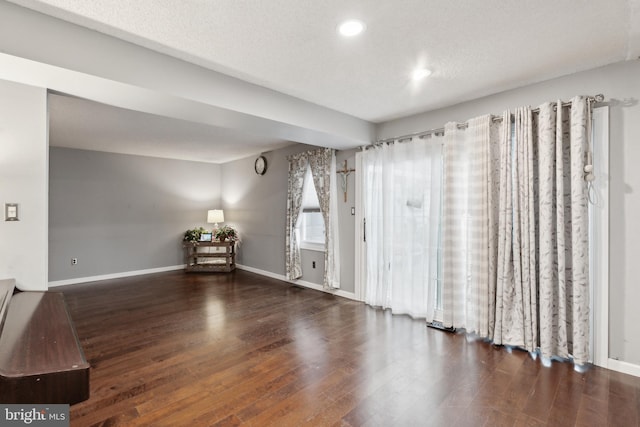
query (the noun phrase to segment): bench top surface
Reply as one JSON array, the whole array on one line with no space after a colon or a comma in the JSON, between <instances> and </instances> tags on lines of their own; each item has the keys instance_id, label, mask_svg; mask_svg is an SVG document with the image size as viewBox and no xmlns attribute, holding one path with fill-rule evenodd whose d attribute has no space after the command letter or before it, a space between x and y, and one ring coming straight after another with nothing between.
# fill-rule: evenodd
<instances>
[{"instance_id":1,"label":"bench top surface","mask_svg":"<svg viewBox=\"0 0 640 427\"><path fill-rule=\"evenodd\" d=\"M12 296L0 336L0 374L8 377L40 374L90 368L80 345L72 322L69 316L63 294L52 292L22 292Z\"/></svg>"},{"instance_id":2,"label":"bench top surface","mask_svg":"<svg viewBox=\"0 0 640 427\"><path fill-rule=\"evenodd\" d=\"M13 293L15 285L15 279L2 279L0 282L0 332L2 328L9 302Z\"/></svg>"}]
</instances>

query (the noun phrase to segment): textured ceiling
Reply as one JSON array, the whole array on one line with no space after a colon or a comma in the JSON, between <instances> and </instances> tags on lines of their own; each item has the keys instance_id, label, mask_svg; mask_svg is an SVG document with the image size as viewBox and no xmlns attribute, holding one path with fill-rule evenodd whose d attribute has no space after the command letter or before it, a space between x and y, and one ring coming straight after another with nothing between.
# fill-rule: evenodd
<instances>
[{"instance_id":1,"label":"textured ceiling","mask_svg":"<svg viewBox=\"0 0 640 427\"><path fill-rule=\"evenodd\" d=\"M535 1L475 0L444 1L440 0L191 0L12 0L12 2L275 90L373 122L379 122L456 103L539 81L627 59L640 56L640 0L539 0ZM334 30L342 19L356 17L366 22L367 30L357 38L343 39ZM419 64L434 70L431 77L417 84L410 81L410 71Z\"/></svg>"},{"instance_id":2,"label":"textured ceiling","mask_svg":"<svg viewBox=\"0 0 640 427\"><path fill-rule=\"evenodd\" d=\"M476 0L188 0L9 0L9 2L262 86L374 123L443 107L544 80L640 56L640 0L538 0L534 1ZM221 163L283 146L289 143L232 130L113 107L73 97L51 95L50 145L94 150ZM364 20L368 28L361 36L345 40L336 33L336 26L347 17ZM417 65L431 68L432 76L420 82L412 82L409 76Z\"/></svg>"}]
</instances>

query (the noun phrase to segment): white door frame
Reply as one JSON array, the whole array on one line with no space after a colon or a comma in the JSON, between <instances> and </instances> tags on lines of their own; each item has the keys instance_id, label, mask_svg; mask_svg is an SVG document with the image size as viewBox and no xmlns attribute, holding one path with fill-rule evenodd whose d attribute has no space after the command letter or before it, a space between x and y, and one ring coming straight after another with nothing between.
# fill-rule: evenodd
<instances>
[{"instance_id":1,"label":"white door frame","mask_svg":"<svg viewBox=\"0 0 640 427\"><path fill-rule=\"evenodd\" d=\"M592 334L593 340L592 351L593 363L598 366L609 368L609 207L609 106L594 108L592 116L592 139L593 161L595 179L591 193L595 195L594 203L590 203L590 220L591 248L590 252L591 280Z\"/></svg>"},{"instance_id":2,"label":"white door frame","mask_svg":"<svg viewBox=\"0 0 640 427\"><path fill-rule=\"evenodd\" d=\"M366 244L364 241L364 213L363 192L360 175L363 171L362 152L357 152L355 156L355 246L355 296L358 301L364 301L364 284L366 280Z\"/></svg>"}]
</instances>

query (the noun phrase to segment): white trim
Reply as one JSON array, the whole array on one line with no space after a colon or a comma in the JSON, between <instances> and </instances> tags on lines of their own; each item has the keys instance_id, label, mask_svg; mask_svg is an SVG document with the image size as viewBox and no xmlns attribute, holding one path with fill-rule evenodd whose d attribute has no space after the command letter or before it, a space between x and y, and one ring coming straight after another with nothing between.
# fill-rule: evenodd
<instances>
[{"instance_id":1,"label":"white trim","mask_svg":"<svg viewBox=\"0 0 640 427\"><path fill-rule=\"evenodd\" d=\"M307 241L301 241L299 244L300 249L303 250L313 251L320 252L325 252L325 244L323 243L318 243Z\"/></svg>"},{"instance_id":2,"label":"white trim","mask_svg":"<svg viewBox=\"0 0 640 427\"><path fill-rule=\"evenodd\" d=\"M364 281L366 277L366 268L365 261L366 245L364 241L364 220L363 209L364 205L362 199L362 187L361 176L363 164L361 152L357 152L355 156L355 246L355 275L354 279L355 283L355 296L358 301L364 301Z\"/></svg>"},{"instance_id":3,"label":"white trim","mask_svg":"<svg viewBox=\"0 0 640 427\"><path fill-rule=\"evenodd\" d=\"M619 372L633 376L640 377L640 365L633 364L626 362L614 359L608 359L608 362L606 368Z\"/></svg>"},{"instance_id":4,"label":"white trim","mask_svg":"<svg viewBox=\"0 0 640 427\"><path fill-rule=\"evenodd\" d=\"M285 276L283 275L263 270L239 264L236 264L236 268L242 270L254 273L289 283L296 285L342 297L348 299L358 301L354 293L345 291L341 289L331 290L324 289L322 285L301 280L287 280Z\"/></svg>"},{"instance_id":5,"label":"white trim","mask_svg":"<svg viewBox=\"0 0 640 427\"><path fill-rule=\"evenodd\" d=\"M184 269L186 265L179 265L132 271L85 277L62 280L49 282L49 288L54 287L63 286L81 283L92 282L136 276L141 275L165 272Z\"/></svg>"},{"instance_id":6,"label":"white trim","mask_svg":"<svg viewBox=\"0 0 640 427\"><path fill-rule=\"evenodd\" d=\"M172 266L149 269L124 272L62 280L49 282L49 287L56 287L91 282L129 277L133 276L157 273L179 270L185 269L185 265ZM235 264L238 269L247 271L286 282L338 296L352 300L358 301L354 293L338 289L334 291L325 289L321 285L302 280L287 280L285 276L267 271L239 264Z\"/></svg>"},{"instance_id":7,"label":"white trim","mask_svg":"<svg viewBox=\"0 0 640 427\"><path fill-rule=\"evenodd\" d=\"M590 206L591 214L591 234L593 238L590 263L592 283L591 289L593 321L593 349L592 356L594 365L617 370L611 366L609 355L609 179L609 106L594 108L592 118L593 125L592 142L595 181L593 181L594 188L597 195L597 203ZM620 366L620 362L613 365Z\"/></svg>"}]
</instances>

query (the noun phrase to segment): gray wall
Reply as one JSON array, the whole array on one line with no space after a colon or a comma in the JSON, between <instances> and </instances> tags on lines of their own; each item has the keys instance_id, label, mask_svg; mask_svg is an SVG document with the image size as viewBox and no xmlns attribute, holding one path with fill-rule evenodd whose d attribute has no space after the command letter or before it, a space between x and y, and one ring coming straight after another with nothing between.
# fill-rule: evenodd
<instances>
[{"instance_id":1,"label":"gray wall","mask_svg":"<svg viewBox=\"0 0 640 427\"><path fill-rule=\"evenodd\" d=\"M212 227L205 222L207 209L222 207L225 212L225 223L238 227L242 238L238 251L238 263L284 276L284 251L288 164L285 156L317 147L298 144L267 153L268 171L263 177L254 173L254 156L220 165L54 147L50 148L49 209L49 281L56 281L179 265L183 263L180 241L184 230L198 226ZM340 186L339 208L341 259L341 283L343 291L354 292L354 216L349 212L354 203L354 174L348 178L348 203L344 202ZM323 283L324 257L323 252L302 250L303 281L319 284ZM354 165L355 150L337 152L338 168L346 158L350 168ZM78 265L72 266L70 260L78 257Z\"/></svg>"},{"instance_id":2,"label":"gray wall","mask_svg":"<svg viewBox=\"0 0 640 427\"><path fill-rule=\"evenodd\" d=\"M198 226L211 227L206 222L206 210L220 207L221 166L213 164L51 147L49 177L49 280L53 281L172 266L183 264L181 241L184 230ZM78 258L78 265L72 266L70 261L72 257Z\"/></svg>"},{"instance_id":3,"label":"gray wall","mask_svg":"<svg viewBox=\"0 0 640 427\"><path fill-rule=\"evenodd\" d=\"M610 357L640 365L640 311L637 307L640 297L640 288L637 284L637 279L640 275L640 263L637 256L640 251L640 198L636 192L640 187L640 86L640 61L631 61L616 64L513 90L461 104L448 108L391 121L378 125L378 137L382 138L442 127L447 121L464 121L472 117L488 113L500 113L506 109L526 105L536 106L544 102L559 99L567 100L577 94L592 95L603 93L610 106L610 305L610 338Z\"/></svg>"},{"instance_id":4,"label":"gray wall","mask_svg":"<svg viewBox=\"0 0 640 427\"><path fill-rule=\"evenodd\" d=\"M259 177L254 171L255 156L227 163L222 165L223 184L222 189L223 207L225 211L225 223L237 226L243 239L238 252L238 263L251 267L281 275L285 274L284 265L288 163L285 156L317 147L302 145L296 145L265 153L269 167L265 175ZM340 197L339 204L341 259L341 286L344 291L354 292L354 217L349 214L354 198L354 175L349 178L349 202L345 204ZM315 251L302 251L303 280L318 284L322 284L324 265L324 253ZM350 167L354 164L355 150L337 153L338 168L345 159L349 157ZM312 261L316 261L316 269L311 269Z\"/></svg>"},{"instance_id":5,"label":"gray wall","mask_svg":"<svg viewBox=\"0 0 640 427\"><path fill-rule=\"evenodd\" d=\"M355 281L354 277L355 271L355 216L351 215L351 207L355 208L355 173L351 173L347 179L347 200L345 203L339 180L338 182L338 191L339 195L338 202L340 237L341 287L350 292L355 292ZM347 167L355 169L355 153L359 150L355 150L338 151L336 154L337 170L344 168L344 161L347 160Z\"/></svg>"}]
</instances>

